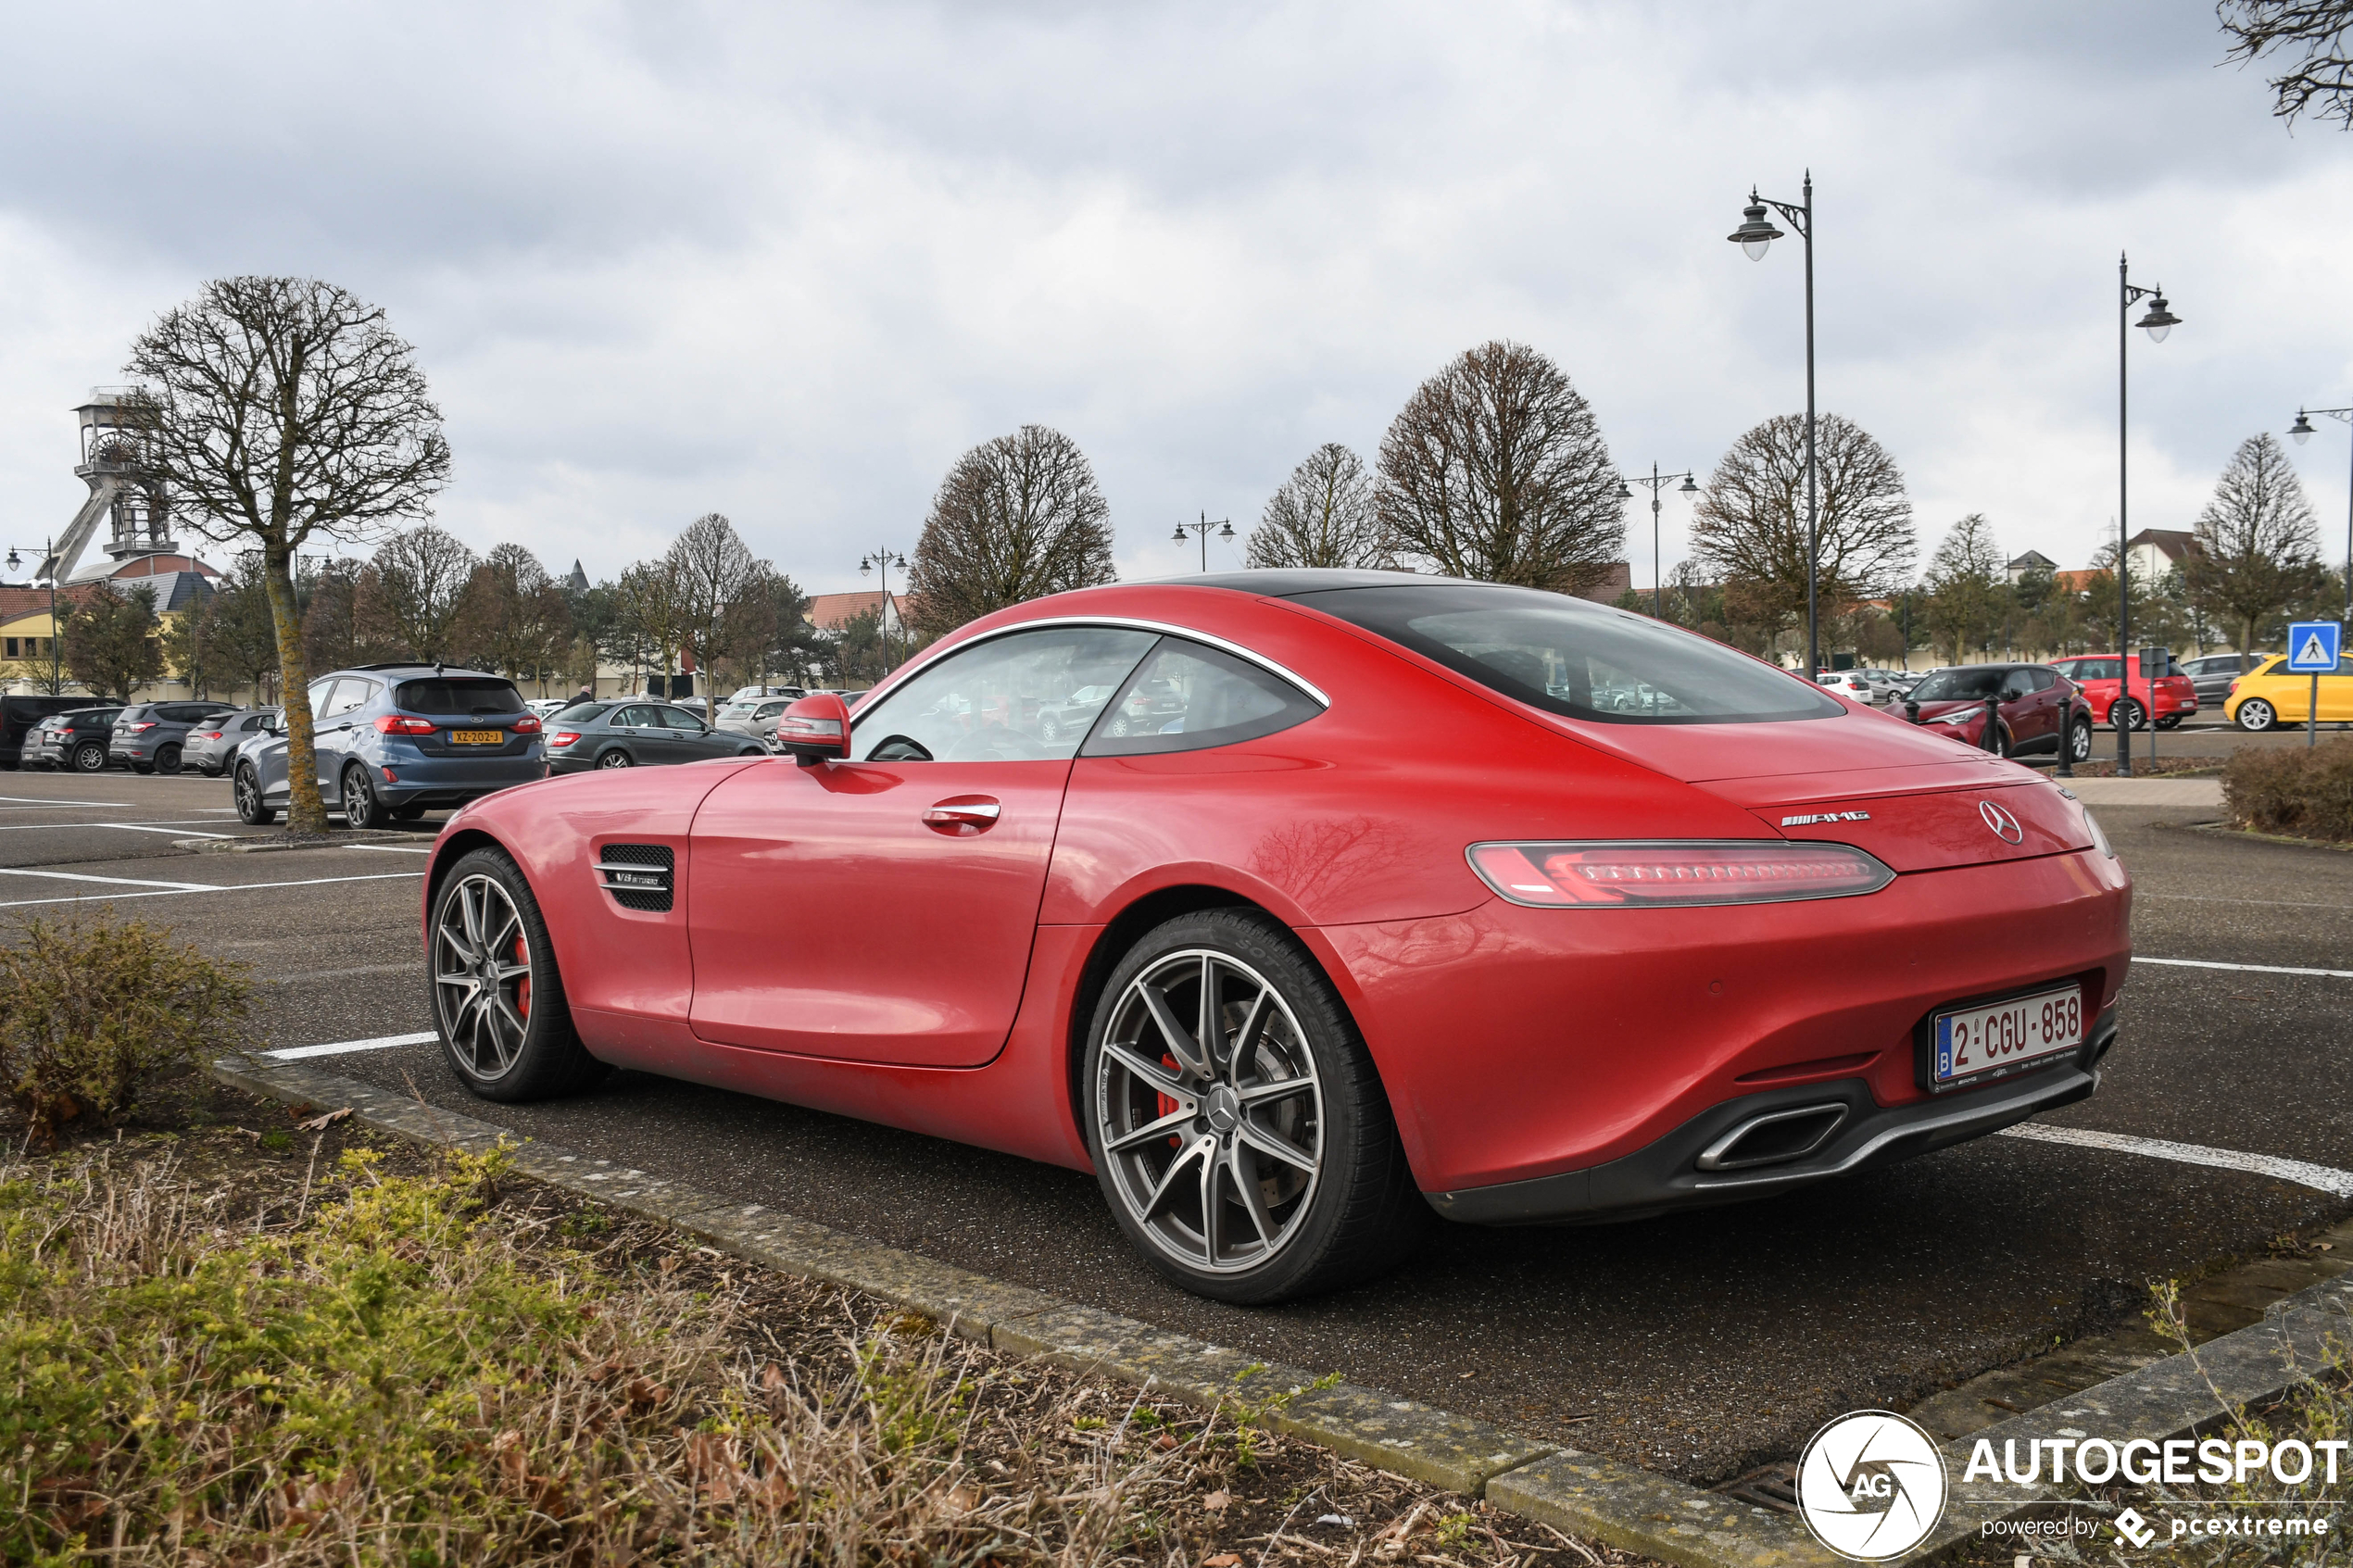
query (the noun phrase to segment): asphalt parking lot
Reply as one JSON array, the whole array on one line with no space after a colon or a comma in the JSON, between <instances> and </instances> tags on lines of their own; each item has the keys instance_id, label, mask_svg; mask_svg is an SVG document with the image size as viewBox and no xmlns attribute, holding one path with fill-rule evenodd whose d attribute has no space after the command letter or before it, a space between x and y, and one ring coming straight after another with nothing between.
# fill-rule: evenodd
<instances>
[{"instance_id":1,"label":"asphalt parking lot","mask_svg":"<svg viewBox=\"0 0 2353 1568\"><path fill-rule=\"evenodd\" d=\"M1606 1228L1504 1231L1448 1228L1409 1271L1358 1291L1268 1311L1225 1308L1170 1290L1130 1252L1088 1176L769 1103L626 1073L577 1101L487 1109L455 1086L430 1044L338 1053L319 1062L544 1138L1288 1362L1311 1366L1692 1480L1715 1480L1792 1452L1825 1418L1852 1409L1908 1402L2070 1333L2136 1316L2148 1280L2181 1276L2346 1213L2347 1201L2275 1176L2086 1147L1998 1136L1779 1200ZM2137 962L2102 1093L2049 1119L2055 1123L2340 1167L2353 1164L2353 979L2267 970L2353 970L2353 855L2191 834L2182 809L2108 807L2098 815L2136 878L2135 945ZM256 969L255 1049L284 1049L425 1032L429 1024L417 930L418 880L433 819L411 840L269 854L197 854L180 840L245 835L218 779L0 773L0 909L33 914L100 898ZM2295 741L2183 732L2159 744ZM1898 961L1898 954L1824 953L1826 966Z\"/></svg>"}]
</instances>

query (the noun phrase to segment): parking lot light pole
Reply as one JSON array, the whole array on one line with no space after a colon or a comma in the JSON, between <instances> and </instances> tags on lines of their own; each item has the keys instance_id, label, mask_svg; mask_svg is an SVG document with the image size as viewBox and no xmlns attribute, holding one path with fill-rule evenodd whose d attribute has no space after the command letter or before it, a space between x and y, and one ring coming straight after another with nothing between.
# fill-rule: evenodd
<instances>
[{"instance_id":1,"label":"parking lot light pole","mask_svg":"<svg viewBox=\"0 0 2353 1568\"><path fill-rule=\"evenodd\" d=\"M2287 432L2299 445L2308 443L2314 432L2307 414L2319 413L2353 425L2353 408L2323 408L2299 409L2296 420ZM2348 489L2347 562L2345 577L2345 608L2341 620L2348 632L2353 632L2353 489Z\"/></svg>"},{"instance_id":2,"label":"parking lot light pole","mask_svg":"<svg viewBox=\"0 0 2353 1568\"><path fill-rule=\"evenodd\" d=\"M1650 508L1653 513L1654 530L1654 616L1663 621L1663 579L1660 532L1661 493L1664 486L1678 480L1681 481L1678 493L1686 495L1698 495L1699 488L1692 472L1662 473L1655 461L1651 476L1637 475L1629 480L1621 476L1617 495L1620 501L1631 499L1630 483L1644 484L1651 492Z\"/></svg>"},{"instance_id":3,"label":"parking lot light pole","mask_svg":"<svg viewBox=\"0 0 2353 1568\"><path fill-rule=\"evenodd\" d=\"M1816 455L1816 395L1814 259L1814 220L1810 168L1805 175L1801 203L1790 204L1760 196L1755 186L1741 226L1726 237L1740 245L1752 260L1762 261L1771 241L1783 235L1767 218L1768 207L1778 211L1797 232L1804 244L1806 396L1806 457L1807 496L1806 596L1807 610L1807 678L1814 681L1819 674L1818 585L1819 507Z\"/></svg>"},{"instance_id":4,"label":"parking lot light pole","mask_svg":"<svg viewBox=\"0 0 2353 1568\"><path fill-rule=\"evenodd\" d=\"M860 569L862 576L872 575L876 567L880 568L883 600L881 618L885 646L886 676L894 663L891 644L891 626L898 618L888 589L888 575L893 567L905 571L908 564L902 556L887 547L871 551L861 558Z\"/></svg>"},{"instance_id":5,"label":"parking lot light pole","mask_svg":"<svg viewBox=\"0 0 2353 1568\"><path fill-rule=\"evenodd\" d=\"M55 547L52 540L44 542L41 558L49 571L47 581L51 628L50 640L53 668L51 696L61 694L61 654L57 618L57 590ZM6 558L6 569L12 572L21 569L22 558L17 547L12 546Z\"/></svg>"},{"instance_id":6,"label":"parking lot light pole","mask_svg":"<svg viewBox=\"0 0 2353 1568\"><path fill-rule=\"evenodd\" d=\"M1221 540L1230 541L1236 536L1228 520L1209 521L1202 511L1199 521L1177 523L1173 537L1174 542L1184 543L1189 534L1200 535L1201 570L1206 573L1206 540L1214 529Z\"/></svg>"},{"instance_id":7,"label":"parking lot light pole","mask_svg":"<svg viewBox=\"0 0 2353 1568\"><path fill-rule=\"evenodd\" d=\"M2161 343L2180 320L2171 312L2161 287L2143 288L2129 282L2129 259L2120 252L2119 270L2119 453L2120 458L2118 588L2120 608L2119 636L2120 700L2131 700L2131 676L2134 663L2129 644L2129 563L2124 544L2129 535L2127 507L2129 463L2127 445L2127 368L2128 323L2132 306L2145 297L2150 301L2147 312L2136 325L2148 331L2152 343ZM2118 777L2132 777L2130 726L2118 724ZM2148 714L2155 736L2154 676Z\"/></svg>"}]
</instances>

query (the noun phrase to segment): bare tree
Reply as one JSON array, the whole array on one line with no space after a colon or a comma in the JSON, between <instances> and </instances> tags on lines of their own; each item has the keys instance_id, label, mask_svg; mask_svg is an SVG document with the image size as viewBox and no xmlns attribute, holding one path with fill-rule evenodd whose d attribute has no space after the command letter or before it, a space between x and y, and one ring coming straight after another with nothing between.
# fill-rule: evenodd
<instances>
[{"instance_id":1,"label":"bare tree","mask_svg":"<svg viewBox=\"0 0 2353 1568\"><path fill-rule=\"evenodd\" d=\"M2236 626L2238 652L2250 654L2263 621L2293 600L2310 592L2321 577L2316 521L2284 450L2271 434L2265 433L2244 440L2219 480L2213 495L2198 516L2185 573L2187 596L2207 613Z\"/></svg>"},{"instance_id":2,"label":"bare tree","mask_svg":"<svg viewBox=\"0 0 2353 1568\"><path fill-rule=\"evenodd\" d=\"M1931 635L1953 663L1961 663L1994 631L2007 596L2004 559L1996 547L1990 524L1981 513L1965 516L1950 529L1931 558L1923 583L1929 594L1924 615Z\"/></svg>"},{"instance_id":3,"label":"bare tree","mask_svg":"<svg viewBox=\"0 0 2353 1568\"><path fill-rule=\"evenodd\" d=\"M1466 351L1420 385L1393 421L1380 445L1378 510L1389 546L1400 558L1449 574L1577 594L1603 582L1622 554L1624 533L1617 477L1590 407L1551 358L1525 345L1498 339Z\"/></svg>"},{"instance_id":4,"label":"bare tree","mask_svg":"<svg viewBox=\"0 0 2353 1568\"><path fill-rule=\"evenodd\" d=\"M2216 12L2230 44L2225 60L2246 64L2271 51L2300 47L2301 56L2290 69L2267 82L2275 93L2274 116L2290 124L2307 113L2353 130L2353 54L2347 51L2345 35L2353 25L2353 0L2221 0Z\"/></svg>"},{"instance_id":5,"label":"bare tree","mask_svg":"<svg viewBox=\"0 0 2353 1568\"><path fill-rule=\"evenodd\" d=\"M359 583L358 616L366 636L398 648L402 656L431 663L450 658L461 599L479 562L472 550L453 535L429 523L394 534L378 548Z\"/></svg>"},{"instance_id":6,"label":"bare tree","mask_svg":"<svg viewBox=\"0 0 2353 1568\"><path fill-rule=\"evenodd\" d=\"M200 531L222 542L242 541L259 550L277 633L288 743L291 832L324 833L328 822L317 784L304 646L292 571L297 552L315 535L364 539L396 520L424 517L449 471L449 449L411 347L390 330L384 311L316 279L244 277L209 282L195 299L166 313L134 342L124 370L141 383L145 465Z\"/></svg>"},{"instance_id":7,"label":"bare tree","mask_svg":"<svg viewBox=\"0 0 2353 1568\"><path fill-rule=\"evenodd\" d=\"M1692 555L1711 575L1724 580L1747 614L1776 630L1803 616L1806 600L1807 531L1805 420L1799 414L1769 418L1743 434L1718 462L1693 513ZM1832 607L1881 596L1910 579L1917 547L1911 510L1900 470L1879 443L1854 422L1833 412L1818 418L1817 447L1819 469L1818 596Z\"/></svg>"},{"instance_id":8,"label":"bare tree","mask_svg":"<svg viewBox=\"0 0 2353 1568\"><path fill-rule=\"evenodd\" d=\"M970 449L952 466L937 494L918 543L907 589L919 632L935 636L1003 607L1038 596L1113 582L1112 534L1107 508L1087 458L1076 443L1053 429L1031 424Z\"/></svg>"},{"instance_id":9,"label":"bare tree","mask_svg":"<svg viewBox=\"0 0 2353 1568\"><path fill-rule=\"evenodd\" d=\"M1268 501L1258 527L1250 535L1246 559L1252 568L1365 568L1388 564L1373 478L1361 458L1344 444L1327 443L1309 455Z\"/></svg>"},{"instance_id":10,"label":"bare tree","mask_svg":"<svg viewBox=\"0 0 2353 1568\"><path fill-rule=\"evenodd\" d=\"M721 656L722 625L729 609L745 592L764 563L756 561L726 517L713 511L695 520L673 543L667 557L677 596L684 637L695 653L698 664L706 667Z\"/></svg>"},{"instance_id":11,"label":"bare tree","mask_svg":"<svg viewBox=\"0 0 2353 1568\"><path fill-rule=\"evenodd\" d=\"M657 655L659 671L663 678L663 696L668 694L668 678L675 667L677 651L684 646L689 628L682 592L672 558L666 557L635 564L623 572L617 590L616 620L636 646Z\"/></svg>"},{"instance_id":12,"label":"bare tree","mask_svg":"<svg viewBox=\"0 0 2353 1568\"><path fill-rule=\"evenodd\" d=\"M571 618L563 594L530 549L508 542L496 546L473 571L460 598L452 639L459 658L514 678L544 679L564 660L572 638Z\"/></svg>"}]
</instances>

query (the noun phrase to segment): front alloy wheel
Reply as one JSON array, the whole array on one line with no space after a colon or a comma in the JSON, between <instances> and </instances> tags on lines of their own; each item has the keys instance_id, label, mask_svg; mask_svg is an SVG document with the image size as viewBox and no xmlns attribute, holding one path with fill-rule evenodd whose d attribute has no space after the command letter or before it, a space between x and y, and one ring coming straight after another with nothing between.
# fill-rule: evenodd
<instances>
[{"instance_id":1,"label":"front alloy wheel","mask_svg":"<svg viewBox=\"0 0 2353 1568\"><path fill-rule=\"evenodd\" d=\"M2069 733L2069 753L2070 764L2083 763L2091 758L2094 745L2093 728L2088 720L2076 720L2070 723Z\"/></svg>"},{"instance_id":2,"label":"front alloy wheel","mask_svg":"<svg viewBox=\"0 0 2353 1568\"><path fill-rule=\"evenodd\" d=\"M436 891L428 929L430 982L434 1017L446 1059L471 1092L507 1102L532 1099L591 1085L607 1071L583 1047L573 1028L544 922L527 882L513 862L499 850L484 848L463 856Z\"/></svg>"},{"instance_id":3,"label":"front alloy wheel","mask_svg":"<svg viewBox=\"0 0 2353 1568\"><path fill-rule=\"evenodd\" d=\"M2274 728L2278 722L2277 711L2267 700L2258 697L2247 699L2240 704L2236 711L2235 721L2241 729L2250 732L2263 732Z\"/></svg>"},{"instance_id":4,"label":"front alloy wheel","mask_svg":"<svg viewBox=\"0 0 2353 1568\"><path fill-rule=\"evenodd\" d=\"M1100 1181L1120 1223L1155 1268L1187 1288L1227 1301L1265 1302L1336 1286L1380 1268L1417 1239L1431 1215L1413 1185L1378 1078L1336 997L1285 930L1253 912L1212 910L1173 920L1150 935L1114 970L1096 1011L1086 1072L1087 1130Z\"/></svg>"},{"instance_id":5,"label":"front alloy wheel","mask_svg":"<svg viewBox=\"0 0 2353 1568\"><path fill-rule=\"evenodd\" d=\"M267 826L274 820L275 810L266 803L257 768L249 763L239 768L234 776L233 787L233 800L239 819L249 826Z\"/></svg>"}]
</instances>

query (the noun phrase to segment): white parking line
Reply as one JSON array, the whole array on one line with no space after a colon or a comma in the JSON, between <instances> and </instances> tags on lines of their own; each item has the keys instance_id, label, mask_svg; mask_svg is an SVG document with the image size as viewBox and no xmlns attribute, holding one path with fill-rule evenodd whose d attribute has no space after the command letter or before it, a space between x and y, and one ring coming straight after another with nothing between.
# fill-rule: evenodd
<instances>
[{"instance_id":1,"label":"white parking line","mask_svg":"<svg viewBox=\"0 0 2353 1568\"><path fill-rule=\"evenodd\" d=\"M56 800L44 800L33 797L0 797L0 802L12 802L4 808L7 809L46 809L76 810L105 809L133 809L137 803L124 802Z\"/></svg>"},{"instance_id":2,"label":"white parking line","mask_svg":"<svg viewBox=\"0 0 2353 1568\"><path fill-rule=\"evenodd\" d=\"M2217 896L2198 896L2153 893L2135 888L2134 895L2135 900L2193 901L2271 907L2315 909L2340 910L2346 906L2333 903L2307 900L2280 900L2228 897Z\"/></svg>"},{"instance_id":3,"label":"white parking line","mask_svg":"<svg viewBox=\"0 0 2353 1568\"><path fill-rule=\"evenodd\" d=\"M423 872L393 873L379 873L227 885L182 884L129 884L156 890L42 898L0 902L0 909L78 902L110 901L329 884L422 878ZM0 868L0 874L60 875L67 874L12 871ZM80 881L107 881L112 879L79 877Z\"/></svg>"},{"instance_id":4,"label":"white parking line","mask_svg":"<svg viewBox=\"0 0 2353 1568\"><path fill-rule=\"evenodd\" d=\"M210 885L179 882L101 876L30 868L0 868L0 875L33 877L96 884L185 891L208 889Z\"/></svg>"},{"instance_id":5,"label":"white parking line","mask_svg":"<svg viewBox=\"0 0 2353 1568\"><path fill-rule=\"evenodd\" d=\"M2343 1197L2353 1197L2353 1173L2295 1160L2116 1134L2029 1123L2002 1129L2002 1135L2052 1143L2089 1147L2186 1163L2266 1175Z\"/></svg>"},{"instance_id":6,"label":"white parking line","mask_svg":"<svg viewBox=\"0 0 2353 1568\"><path fill-rule=\"evenodd\" d=\"M2187 967L2230 971L2335 978L2353 979L2353 971L2277 966L2151 958L2134 955L2132 962L2174 967Z\"/></svg>"},{"instance_id":7,"label":"white parking line","mask_svg":"<svg viewBox=\"0 0 2353 1568\"><path fill-rule=\"evenodd\" d=\"M422 1044L438 1040L438 1035L433 1031L412 1034L270 1050L257 1054L274 1060L290 1060Z\"/></svg>"},{"instance_id":8,"label":"white parking line","mask_svg":"<svg viewBox=\"0 0 2353 1568\"><path fill-rule=\"evenodd\" d=\"M360 843L343 845L343 848L409 854L430 854L431 847L417 847Z\"/></svg>"}]
</instances>

